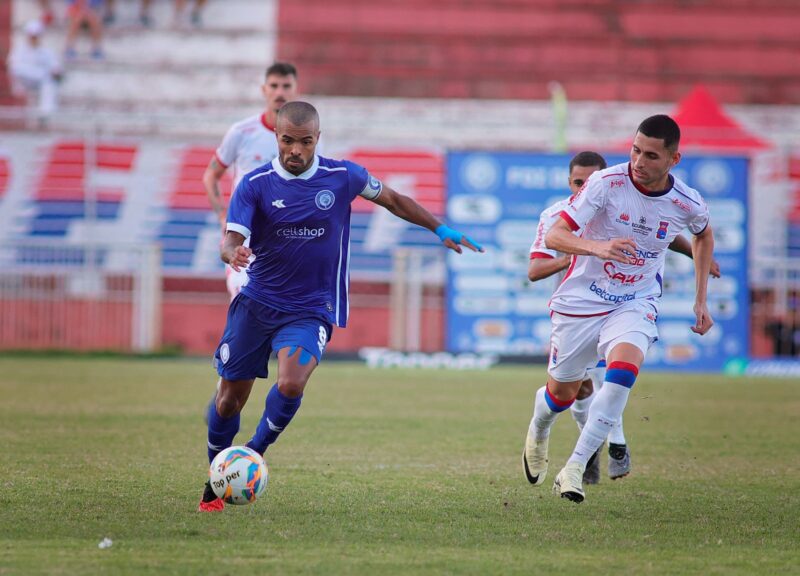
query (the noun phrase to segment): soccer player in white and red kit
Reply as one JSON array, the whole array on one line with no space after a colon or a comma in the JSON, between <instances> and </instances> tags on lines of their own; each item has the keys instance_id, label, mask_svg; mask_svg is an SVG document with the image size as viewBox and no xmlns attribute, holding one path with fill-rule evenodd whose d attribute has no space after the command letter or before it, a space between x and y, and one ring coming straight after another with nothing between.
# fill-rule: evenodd
<instances>
[{"instance_id":1,"label":"soccer player in white and red kit","mask_svg":"<svg viewBox=\"0 0 800 576\"><path fill-rule=\"evenodd\" d=\"M545 238L551 227L561 219L560 215L567 207L571 199L577 195L591 174L608 166L602 155L592 151L582 151L571 159L569 166L568 185L572 196L554 203L541 212L534 240L530 248L529 278L532 283L553 276L557 281L556 286L562 282L571 261L571 255L561 253L546 246ZM590 365L576 397L569 409L581 431L587 420L588 412L594 397L592 393L600 388L605 377L605 360L601 359L599 363ZM608 474L612 480L627 476L631 469L630 451L624 433L621 417L609 434ZM540 466L533 456L535 446L549 435L550 423L543 429L538 429L534 413L529 426L523 458L523 470L528 481L536 486L544 481L544 475L532 474L531 470ZM583 474L583 484L597 484L600 478L599 458L592 457ZM679 234L667 248L693 258L691 242ZM709 274L716 278L720 278L720 266L713 260ZM544 395L547 388L543 386L537 391L537 395ZM547 459L547 454L540 451L537 459ZM561 412L560 408L556 407L555 412Z\"/></svg>"},{"instance_id":2,"label":"soccer player in white and red kit","mask_svg":"<svg viewBox=\"0 0 800 576\"><path fill-rule=\"evenodd\" d=\"M244 175L272 161L278 154L278 148L275 131L277 113L285 103L295 99L297 91L297 71L293 64L278 62L272 65L266 70L265 81L261 88L266 104L265 110L260 114L254 115L235 124L228 130L205 171L203 181L211 207L219 219L224 234L226 220L227 208L218 183L229 168L233 169L233 190L235 190ZM227 265L226 270L226 283L231 300L237 295L248 279L244 268L237 272Z\"/></svg>"},{"instance_id":3,"label":"soccer player in white and red kit","mask_svg":"<svg viewBox=\"0 0 800 576\"><path fill-rule=\"evenodd\" d=\"M578 503L585 499L581 479L587 463L620 418L649 346L658 338L657 321L667 246L687 227L692 234L696 284L694 332L703 335L714 325L707 306L707 286L714 244L707 206L699 193L669 173L680 160L680 129L673 119L662 114L647 118L640 124L631 147L630 162L593 173L580 193L568 205L544 239L549 248L573 255L565 278L551 299L552 322L551 349L547 385L541 397L537 395L534 416L537 428L546 429L561 411L573 403L588 366L602 356L607 360L607 373L602 387L596 396L572 456L556 478L554 488L561 496ZM547 439L535 446L535 452L547 451ZM545 457L538 471L543 477L548 467Z\"/></svg>"}]
</instances>

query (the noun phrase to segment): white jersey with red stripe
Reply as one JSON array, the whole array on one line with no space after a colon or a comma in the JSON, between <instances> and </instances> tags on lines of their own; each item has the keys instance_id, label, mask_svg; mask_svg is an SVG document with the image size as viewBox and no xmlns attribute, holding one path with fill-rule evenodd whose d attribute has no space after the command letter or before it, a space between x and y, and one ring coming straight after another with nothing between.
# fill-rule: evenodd
<instances>
[{"instance_id":1,"label":"white jersey with red stripe","mask_svg":"<svg viewBox=\"0 0 800 576\"><path fill-rule=\"evenodd\" d=\"M705 202L699 193L670 174L668 189L657 192L648 192L638 187L632 180L629 163L625 163L593 173L577 196L570 199L561 215L575 233L580 231L582 238L600 241L621 238L632 238L638 248L626 264L586 255L574 255L564 280L553 295L550 305L551 310L568 315L594 315L608 313L624 303L638 299L648 299L657 302L662 292L662 276L667 248L677 235L687 228L694 234L700 234L709 224L709 213Z\"/></svg>"},{"instance_id":2,"label":"white jersey with red stripe","mask_svg":"<svg viewBox=\"0 0 800 576\"><path fill-rule=\"evenodd\" d=\"M264 114L252 116L233 125L225 135L215 154L217 161L226 168L233 167L233 190L235 190L243 176L265 164L271 162L278 154L278 147L274 127L267 124Z\"/></svg>"}]
</instances>

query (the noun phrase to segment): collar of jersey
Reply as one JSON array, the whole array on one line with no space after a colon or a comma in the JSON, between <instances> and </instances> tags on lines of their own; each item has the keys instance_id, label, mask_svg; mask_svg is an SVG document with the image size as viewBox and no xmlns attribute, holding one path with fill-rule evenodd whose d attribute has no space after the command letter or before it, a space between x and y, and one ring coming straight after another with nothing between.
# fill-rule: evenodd
<instances>
[{"instance_id":1,"label":"collar of jersey","mask_svg":"<svg viewBox=\"0 0 800 576\"><path fill-rule=\"evenodd\" d=\"M315 154L313 164L309 169L299 175L294 175L283 168L277 156L272 160L272 167L279 176L286 180L291 180L296 179L307 180L314 176L318 169L319 165L319 157Z\"/></svg>"},{"instance_id":2,"label":"collar of jersey","mask_svg":"<svg viewBox=\"0 0 800 576\"><path fill-rule=\"evenodd\" d=\"M665 195L671 191L674 186L674 178L671 173L668 176L668 187L661 191L651 191L647 190L636 183L633 178L631 165L628 162L628 175L631 182L638 191L643 194L649 197L657 197Z\"/></svg>"}]
</instances>

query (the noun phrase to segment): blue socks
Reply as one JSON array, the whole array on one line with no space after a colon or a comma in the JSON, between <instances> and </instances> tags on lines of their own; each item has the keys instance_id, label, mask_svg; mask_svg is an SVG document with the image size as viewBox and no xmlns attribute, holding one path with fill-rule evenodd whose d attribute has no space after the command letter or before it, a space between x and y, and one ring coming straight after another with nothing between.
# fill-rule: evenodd
<instances>
[{"instance_id":1,"label":"blue socks","mask_svg":"<svg viewBox=\"0 0 800 576\"><path fill-rule=\"evenodd\" d=\"M270 390L266 399L265 409L256 431L247 446L263 454L269 445L275 442L280 434L290 422L300 407L302 396L292 398L282 395L276 383Z\"/></svg>"},{"instance_id":2,"label":"blue socks","mask_svg":"<svg viewBox=\"0 0 800 576\"><path fill-rule=\"evenodd\" d=\"M240 415L238 414L229 418L224 418L219 415L214 401L209 405L208 414L208 453L209 463L223 450L231 446L240 426Z\"/></svg>"}]
</instances>

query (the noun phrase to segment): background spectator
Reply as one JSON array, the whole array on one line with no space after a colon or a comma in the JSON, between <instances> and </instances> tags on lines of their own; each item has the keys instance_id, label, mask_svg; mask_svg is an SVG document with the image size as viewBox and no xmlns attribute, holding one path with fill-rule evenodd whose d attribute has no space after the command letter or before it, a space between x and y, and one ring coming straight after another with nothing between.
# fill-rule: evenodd
<instances>
[{"instance_id":1,"label":"background spectator","mask_svg":"<svg viewBox=\"0 0 800 576\"><path fill-rule=\"evenodd\" d=\"M22 45L15 47L9 58L9 69L15 91L20 95L29 96L33 94L38 94L38 107L37 114L40 124L45 122L57 110L58 94L58 84L61 78L61 66L53 51L45 47L42 43L42 36L44 32L44 26L41 21L35 20L27 23L25 27L25 40Z\"/></svg>"},{"instance_id":2,"label":"background spectator","mask_svg":"<svg viewBox=\"0 0 800 576\"><path fill-rule=\"evenodd\" d=\"M92 41L91 56L95 59L103 59L103 53L101 45L103 32L103 24L101 14L103 7L104 0L67 0L68 8L67 16L68 20L68 25L65 54L68 59L73 59L77 57L75 45L79 31L84 24L88 27Z\"/></svg>"},{"instance_id":3,"label":"background spectator","mask_svg":"<svg viewBox=\"0 0 800 576\"><path fill-rule=\"evenodd\" d=\"M190 21L193 26L198 27L202 25L202 10L206 3L206 0L195 0L194 5L190 13ZM175 24L178 25L182 22L187 0L175 0Z\"/></svg>"}]
</instances>

